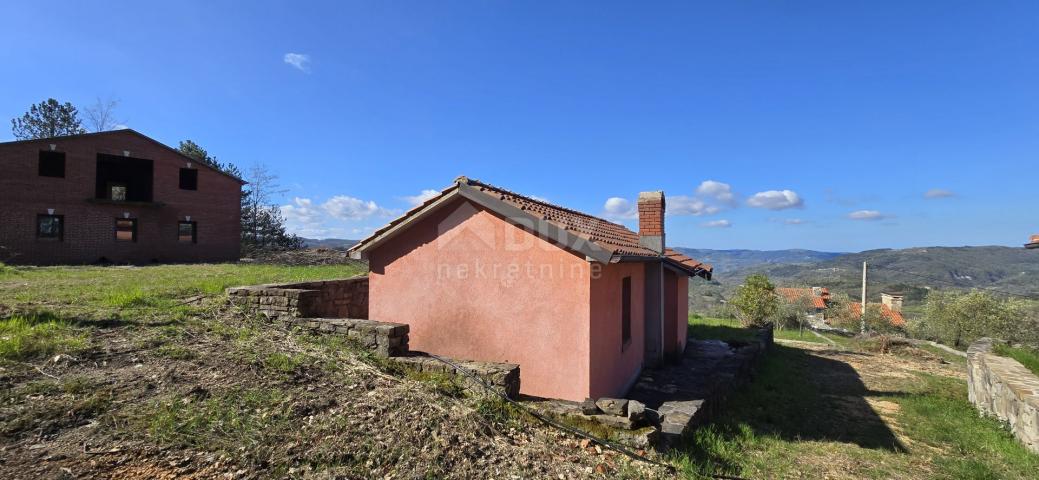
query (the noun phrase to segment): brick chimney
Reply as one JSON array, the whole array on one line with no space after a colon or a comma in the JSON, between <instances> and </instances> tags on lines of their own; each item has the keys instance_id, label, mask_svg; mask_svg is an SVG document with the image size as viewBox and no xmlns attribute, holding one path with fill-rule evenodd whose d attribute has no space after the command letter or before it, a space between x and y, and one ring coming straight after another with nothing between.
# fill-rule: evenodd
<instances>
[{"instance_id":1,"label":"brick chimney","mask_svg":"<svg viewBox=\"0 0 1039 480\"><path fill-rule=\"evenodd\" d=\"M656 191L652 192L640 192L638 199L639 240L641 246L661 254L664 252L665 244L664 222L665 210L665 200L663 191Z\"/></svg>"}]
</instances>

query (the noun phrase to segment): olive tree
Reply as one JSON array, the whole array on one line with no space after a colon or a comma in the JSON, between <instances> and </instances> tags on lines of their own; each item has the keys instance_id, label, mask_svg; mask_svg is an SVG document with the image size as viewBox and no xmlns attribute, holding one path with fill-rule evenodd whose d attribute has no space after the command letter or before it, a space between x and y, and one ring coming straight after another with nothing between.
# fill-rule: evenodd
<instances>
[{"instance_id":1,"label":"olive tree","mask_svg":"<svg viewBox=\"0 0 1039 480\"><path fill-rule=\"evenodd\" d=\"M1033 332L1028 332L1030 323L1027 321L1025 305L1019 300L998 298L987 292L975 290L967 293L960 293L949 291L933 291L928 295L923 318L912 325L912 332L917 336L936 339L951 346L965 347L978 338L986 336L994 337L1013 342L1032 341Z\"/></svg>"},{"instance_id":2,"label":"olive tree","mask_svg":"<svg viewBox=\"0 0 1039 480\"><path fill-rule=\"evenodd\" d=\"M775 291L775 287L765 275L755 274L747 277L743 285L739 287L735 295L729 302L736 316L744 326L759 326L764 324L770 319L774 318L779 308L779 300Z\"/></svg>"}]
</instances>

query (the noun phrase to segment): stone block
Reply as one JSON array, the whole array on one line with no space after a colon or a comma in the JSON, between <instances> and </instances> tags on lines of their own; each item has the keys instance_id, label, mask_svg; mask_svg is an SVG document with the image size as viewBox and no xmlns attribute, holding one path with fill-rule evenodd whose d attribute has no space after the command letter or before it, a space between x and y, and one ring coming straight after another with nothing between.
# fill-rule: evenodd
<instances>
[{"instance_id":1,"label":"stone block","mask_svg":"<svg viewBox=\"0 0 1039 480\"><path fill-rule=\"evenodd\" d=\"M591 415L591 417L594 421L613 428L628 430L632 430L635 426L633 422L626 417L607 414Z\"/></svg>"},{"instance_id":2,"label":"stone block","mask_svg":"<svg viewBox=\"0 0 1039 480\"><path fill-rule=\"evenodd\" d=\"M595 402L597 407L605 413L610 415L621 416L627 416L627 410L628 400L603 397L599 399Z\"/></svg>"},{"instance_id":3,"label":"stone block","mask_svg":"<svg viewBox=\"0 0 1039 480\"><path fill-rule=\"evenodd\" d=\"M646 409L645 404L634 400L628 400L627 413L628 419L632 421L635 424L642 424L646 419Z\"/></svg>"},{"instance_id":4,"label":"stone block","mask_svg":"<svg viewBox=\"0 0 1039 480\"><path fill-rule=\"evenodd\" d=\"M589 397L580 404L580 409L582 414L587 415L595 415L600 413L600 412L594 400Z\"/></svg>"}]
</instances>

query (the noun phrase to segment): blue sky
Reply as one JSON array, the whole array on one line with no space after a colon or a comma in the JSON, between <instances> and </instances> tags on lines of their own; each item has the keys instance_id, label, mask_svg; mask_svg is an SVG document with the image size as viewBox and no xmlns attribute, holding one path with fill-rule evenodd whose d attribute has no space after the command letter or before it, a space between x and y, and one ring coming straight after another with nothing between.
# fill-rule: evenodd
<instances>
[{"instance_id":1,"label":"blue sky","mask_svg":"<svg viewBox=\"0 0 1039 480\"><path fill-rule=\"evenodd\" d=\"M1036 205L1039 143L1039 5L1035 2L615 2L252 2L244 9L241 2L33 2L0 6L0 120L14 117L48 96L86 107L98 97L119 99L119 121L170 145L190 137L221 159L245 167L262 162L281 178L291 228L307 236L359 238L401 212L423 191L442 188L462 174L635 226L627 207L640 190L664 190L669 197L668 240L670 245L709 248L805 248L840 251L931 245L1022 244L1039 226ZM3 126L0 141L13 138Z\"/></svg>"}]
</instances>

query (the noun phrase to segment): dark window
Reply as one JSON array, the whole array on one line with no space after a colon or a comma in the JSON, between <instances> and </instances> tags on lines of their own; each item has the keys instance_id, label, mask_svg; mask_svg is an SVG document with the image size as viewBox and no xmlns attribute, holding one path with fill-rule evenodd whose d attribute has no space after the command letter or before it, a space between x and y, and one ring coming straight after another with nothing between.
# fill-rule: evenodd
<instances>
[{"instance_id":1,"label":"dark window","mask_svg":"<svg viewBox=\"0 0 1039 480\"><path fill-rule=\"evenodd\" d=\"M198 173L198 169L180 168L180 176L179 185L180 189L189 190L197 190Z\"/></svg>"},{"instance_id":2,"label":"dark window","mask_svg":"<svg viewBox=\"0 0 1039 480\"><path fill-rule=\"evenodd\" d=\"M39 151L39 176L65 178L65 152L43 151Z\"/></svg>"},{"instance_id":3,"label":"dark window","mask_svg":"<svg viewBox=\"0 0 1039 480\"><path fill-rule=\"evenodd\" d=\"M630 343L631 339L631 315L632 311L631 300L631 277L624 277L622 281L622 349Z\"/></svg>"},{"instance_id":4,"label":"dark window","mask_svg":"<svg viewBox=\"0 0 1039 480\"><path fill-rule=\"evenodd\" d=\"M96 170L96 199L119 200L112 195L121 195L123 200L130 202L152 202L153 178L153 162L149 160L103 154L98 154ZM113 192L113 186L123 187L117 192Z\"/></svg>"},{"instance_id":5,"label":"dark window","mask_svg":"<svg viewBox=\"0 0 1039 480\"><path fill-rule=\"evenodd\" d=\"M37 215L37 238L41 239L59 241L63 241L63 216L59 215L42 215Z\"/></svg>"},{"instance_id":6,"label":"dark window","mask_svg":"<svg viewBox=\"0 0 1039 480\"><path fill-rule=\"evenodd\" d=\"M136 242L137 238L137 219L131 219L117 218L115 222L115 239L119 241Z\"/></svg>"},{"instance_id":7,"label":"dark window","mask_svg":"<svg viewBox=\"0 0 1039 480\"><path fill-rule=\"evenodd\" d=\"M197 243L197 227L196 222L181 221L178 225L178 241L182 243Z\"/></svg>"}]
</instances>

